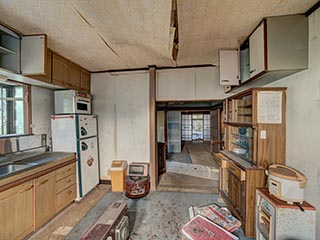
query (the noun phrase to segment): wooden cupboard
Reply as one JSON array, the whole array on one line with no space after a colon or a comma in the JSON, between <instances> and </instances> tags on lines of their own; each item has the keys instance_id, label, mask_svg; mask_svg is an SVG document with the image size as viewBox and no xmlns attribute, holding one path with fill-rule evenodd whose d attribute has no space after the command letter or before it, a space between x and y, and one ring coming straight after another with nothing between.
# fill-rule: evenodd
<instances>
[{"instance_id":1,"label":"wooden cupboard","mask_svg":"<svg viewBox=\"0 0 320 240\"><path fill-rule=\"evenodd\" d=\"M55 53L53 53L52 62L52 83L63 87L68 87L69 77L69 64L68 60L60 56Z\"/></svg>"},{"instance_id":2,"label":"wooden cupboard","mask_svg":"<svg viewBox=\"0 0 320 240\"><path fill-rule=\"evenodd\" d=\"M69 70L68 85L73 89L80 90L81 88L81 67L69 61Z\"/></svg>"},{"instance_id":3,"label":"wooden cupboard","mask_svg":"<svg viewBox=\"0 0 320 240\"><path fill-rule=\"evenodd\" d=\"M34 186L35 184L35 228L38 229L44 223L54 215L55 211L55 172L53 171L43 176L39 177L34 180L35 181Z\"/></svg>"},{"instance_id":4,"label":"wooden cupboard","mask_svg":"<svg viewBox=\"0 0 320 240\"><path fill-rule=\"evenodd\" d=\"M69 157L65 161L63 160L55 166L54 163L48 164L50 167L42 166L31 170L21 173L16 176L12 176L13 182L2 178L0 188L5 190L0 191L0 239L22 239L41 227L61 210L74 201L76 194L76 170L75 159Z\"/></svg>"},{"instance_id":5,"label":"wooden cupboard","mask_svg":"<svg viewBox=\"0 0 320 240\"><path fill-rule=\"evenodd\" d=\"M91 88L90 87L91 83L90 72L82 68L81 69L81 91L85 92L90 93Z\"/></svg>"},{"instance_id":6,"label":"wooden cupboard","mask_svg":"<svg viewBox=\"0 0 320 240\"><path fill-rule=\"evenodd\" d=\"M55 199L56 197L55 205L56 211L58 211L62 209L76 198L76 165L77 164L73 163L71 164L66 166L60 169L56 170L55 176L56 186L56 190L57 188Z\"/></svg>"},{"instance_id":7,"label":"wooden cupboard","mask_svg":"<svg viewBox=\"0 0 320 240\"><path fill-rule=\"evenodd\" d=\"M265 169L272 163L285 164L285 150L286 142L285 138L286 126L286 88L253 88L233 96L225 100L224 105L224 125L226 134L225 141L225 149L219 153L214 155L214 159L220 164L220 194L233 214L241 220L243 229L246 237L255 237L255 189L266 186L266 180Z\"/></svg>"},{"instance_id":8,"label":"wooden cupboard","mask_svg":"<svg viewBox=\"0 0 320 240\"><path fill-rule=\"evenodd\" d=\"M30 75L29 77L43 82L50 83L57 85L64 88L74 89L80 91L87 92L85 93L90 93L90 72L82 68L78 65L68 60L56 53L55 53L48 49L47 52L46 62L47 60L45 75Z\"/></svg>"},{"instance_id":9,"label":"wooden cupboard","mask_svg":"<svg viewBox=\"0 0 320 240\"><path fill-rule=\"evenodd\" d=\"M9 189L5 191L0 193L0 211L1 215L0 220L0 239L22 239L26 236L33 231L34 225L34 219L33 215L34 209L34 203L33 199L34 189L34 185L33 181L28 181L17 186Z\"/></svg>"}]
</instances>

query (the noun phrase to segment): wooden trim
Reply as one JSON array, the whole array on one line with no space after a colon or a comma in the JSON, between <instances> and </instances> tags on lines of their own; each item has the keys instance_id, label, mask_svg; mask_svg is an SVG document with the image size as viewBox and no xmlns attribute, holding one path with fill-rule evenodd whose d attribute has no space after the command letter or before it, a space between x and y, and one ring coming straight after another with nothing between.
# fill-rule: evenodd
<instances>
[{"instance_id":1,"label":"wooden trim","mask_svg":"<svg viewBox=\"0 0 320 240\"><path fill-rule=\"evenodd\" d=\"M286 87L253 87L255 88L250 88L243 91L237 94L233 95L227 99L236 99L244 97L242 96L250 95L252 91L256 90L261 91L278 91L285 90L288 88Z\"/></svg>"},{"instance_id":2,"label":"wooden trim","mask_svg":"<svg viewBox=\"0 0 320 240\"><path fill-rule=\"evenodd\" d=\"M30 180L32 180L36 178L44 175L50 172L60 168L68 165L74 162L76 162L76 160L73 156L73 159L65 161L66 162L61 163L43 170L30 175L8 183L1 186L0 187L0 192L4 191L11 188L19 185Z\"/></svg>"},{"instance_id":3,"label":"wooden trim","mask_svg":"<svg viewBox=\"0 0 320 240\"><path fill-rule=\"evenodd\" d=\"M224 124L236 127L253 127L253 129L256 125L252 123L248 123L234 122L223 122Z\"/></svg>"},{"instance_id":4,"label":"wooden trim","mask_svg":"<svg viewBox=\"0 0 320 240\"><path fill-rule=\"evenodd\" d=\"M32 130L31 126L32 122L32 112L31 95L31 86L29 85L24 85L23 88L24 98L25 96L24 105L24 134L32 134Z\"/></svg>"},{"instance_id":5,"label":"wooden trim","mask_svg":"<svg viewBox=\"0 0 320 240\"><path fill-rule=\"evenodd\" d=\"M317 10L320 6L320 1L319 1L313 5L310 9L308 9L304 15L307 17Z\"/></svg>"},{"instance_id":6,"label":"wooden trim","mask_svg":"<svg viewBox=\"0 0 320 240\"><path fill-rule=\"evenodd\" d=\"M105 70L99 71L92 71L92 73L102 73L119 72L124 72L141 71L148 71L151 67L156 69L157 70L175 69L187 68L206 67L217 67L217 65L211 64L204 64L200 65L193 65L175 66L176 67L170 66L156 67L155 65L153 66L149 66L149 68L138 68L120 69Z\"/></svg>"},{"instance_id":7,"label":"wooden trim","mask_svg":"<svg viewBox=\"0 0 320 240\"><path fill-rule=\"evenodd\" d=\"M149 144L150 142L150 168L151 186L151 190L156 190L158 183L158 164L157 147L156 142L157 144L156 127L157 129L156 120L156 71L155 67L151 67L149 70L149 121L150 139Z\"/></svg>"}]
</instances>

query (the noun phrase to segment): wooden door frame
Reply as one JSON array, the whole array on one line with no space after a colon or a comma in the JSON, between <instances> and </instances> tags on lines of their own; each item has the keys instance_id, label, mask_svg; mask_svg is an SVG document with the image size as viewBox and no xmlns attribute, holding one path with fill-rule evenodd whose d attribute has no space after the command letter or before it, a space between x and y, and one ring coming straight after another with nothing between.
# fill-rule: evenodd
<instances>
[{"instance_id":1,"label":"wooden door frame","mask_svg":"<svg viewBox=\"0 0 320 240\"><path fill-rule=\"evenodd\" d=\"M156 128L157 124L156 117L156 70L155 66L150 66L149 69L149 127L150 155L150 176L151 190L156 190L158 185L158 169L157 138L157 133Z\"/></svg>"}]
</instances>

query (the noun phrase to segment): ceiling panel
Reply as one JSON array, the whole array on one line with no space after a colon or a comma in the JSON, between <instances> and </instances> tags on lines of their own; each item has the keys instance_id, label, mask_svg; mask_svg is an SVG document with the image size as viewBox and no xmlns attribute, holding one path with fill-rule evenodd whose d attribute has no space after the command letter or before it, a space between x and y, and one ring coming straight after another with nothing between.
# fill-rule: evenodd
<instances>
[{"instance_id":1,"label":"ceiling panel","mask_svg":"<svg viewBox=\"0 0 320 240\"><path fill-rule=\"evenodd\" d=\"M303 13L316 3L316 0L177 0L179 36L179 49L177 63L172 58L172 36L170 36L170 28L172 0L0 0L0 20L25 34L46 33L48 37L48 46L55 51L69 59L92 71L97 71L115 69L144 68L150 65L165 66L211 64L217 64L218 50L222 48L236 48L239 42L246 38L263 17L268 16L298 13Z\"/></svg>"}]
</instances>

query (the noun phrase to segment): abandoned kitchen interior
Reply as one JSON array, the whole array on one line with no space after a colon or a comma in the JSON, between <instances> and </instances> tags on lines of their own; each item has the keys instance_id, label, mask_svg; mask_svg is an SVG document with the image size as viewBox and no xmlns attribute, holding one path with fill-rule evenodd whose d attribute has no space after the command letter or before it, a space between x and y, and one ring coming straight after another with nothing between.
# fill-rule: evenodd
<instances>
[{"instance_id":1,"label":"abandoned kitchen interior","mask_svg":"<svg viewBox=\"0 0 320 240\"><path fill-rule=\"evenodd\" d=\"M320 0L245 0L239 1L193 0L49 0L0 0L0 240L23 239L93 239L97 240L156 239L249 239L270 240L285 239L308 240L320 239L320 164L318 152L320 138Z\"/></svg>"}]
</instances>

